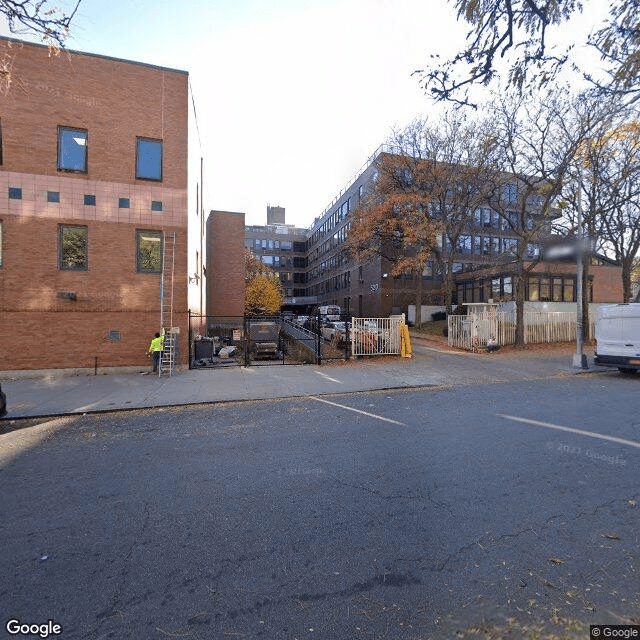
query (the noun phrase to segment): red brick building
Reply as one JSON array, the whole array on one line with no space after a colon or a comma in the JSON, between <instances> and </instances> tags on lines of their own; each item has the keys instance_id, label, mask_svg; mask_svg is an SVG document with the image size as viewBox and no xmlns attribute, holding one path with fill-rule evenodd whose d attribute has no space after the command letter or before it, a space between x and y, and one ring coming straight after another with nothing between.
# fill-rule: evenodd
<instances>
[{"instance_id":1,"label":"red brick building","mask_svg":"<svg viewBox=\"0 0 640 640\"><path fill-rule=\"evenodd\" d=\"M172 327L179 327L178 364L187 363L187 158L188 72L77 52L50 53L47 47L0 38L0 54L8 53L13 61L12 83L7 93L0 97L0 370L148 366L146 351L153 334L160 329L160 294L163 254L174 258ZM175 232L175 252L169 250Z\"/></svg>"}]
</instances>

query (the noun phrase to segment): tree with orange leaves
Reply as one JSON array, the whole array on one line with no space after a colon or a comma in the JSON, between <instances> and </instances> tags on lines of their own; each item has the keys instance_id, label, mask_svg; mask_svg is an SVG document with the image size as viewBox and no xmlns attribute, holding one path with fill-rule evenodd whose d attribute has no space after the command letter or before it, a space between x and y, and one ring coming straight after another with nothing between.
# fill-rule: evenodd
<instances>
[{"instance_id":1,"label":"tree with orange leaves","mask_svg":"<svg viewBox=\"0 0 640 640\"><path fill-rule=\"evenodd\" d=\"M487 175L490 171L491 151L483 123L467 119L462 113L448 113L434 125L425 120L418 120L394 135L390 153L382 153L377 160L377 177L370 191L354 214L349 235L349 244L357 259L364 261L376 255L382 256L392 264L392 274L398 275L410 269L417 278L416 295L416 325L421 323L420 308L422 301L422 277L427 260L433 260L442 279L442 298L449 314L452 309L454 274L454 263L459 261L465 249L459 243L464 230L472 224L475 210L486 202Z\"/></svg>"},{"instance_id":2,"label":"tree with orange leaves","mask_svg":"<svg viewBox=\"0 0 640 640\"><path fill-rule=\"evenodd\" d=\"M262 263L249 249L245 247L245 314L250 315L273 315L279 313L284 301L284 295L278 274L268 266Z\"/></svg>"}]
</instances>

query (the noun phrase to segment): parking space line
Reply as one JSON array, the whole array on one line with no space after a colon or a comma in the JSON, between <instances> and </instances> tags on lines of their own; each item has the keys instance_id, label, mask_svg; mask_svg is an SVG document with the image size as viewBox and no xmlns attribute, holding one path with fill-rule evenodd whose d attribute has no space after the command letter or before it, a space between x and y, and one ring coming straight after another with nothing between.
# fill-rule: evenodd
<instances>
[{"instance_id":1,"label":"parking space line","mask_svg":"<svg viewBox=\"0 0 640 640\"><path fill-rule=\"evenodd\" d=\"M605 435L593 432L567 427L539 421L501 414L497 414L497 415L506 419L541 427L567 432L573 433L629 446L637 448L640 448L640 442L633 441L618 437Z\"/></svg>"},{"instance_id":2,"label":"parking space line","mask_svg":"<svg viewBox=\"0 0 640 640\"><path fill-rule=\"evenodd\" d=\"M380 420L401 426L406 426L404 423L391 419L367 412L343 405L326 400L325 399L313 396L309 396L310 399L314 400L357 413Z\"/></svg>"},{"instance_id":3,"label":"parking space line","mask_svg":"<svg viewBox=\"0 0 640 640\"><path fill-rule=\"evenodd\" d=\"M327 375L321 372L317 371L314 372L328 380L341 384L342 384L342 382Z\"/></svg>"}]
</instances>

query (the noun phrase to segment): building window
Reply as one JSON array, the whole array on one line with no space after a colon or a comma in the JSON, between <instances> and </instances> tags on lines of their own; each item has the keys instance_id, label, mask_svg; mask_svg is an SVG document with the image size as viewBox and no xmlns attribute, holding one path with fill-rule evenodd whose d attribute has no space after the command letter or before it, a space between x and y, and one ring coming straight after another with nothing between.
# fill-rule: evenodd
<instances>
[{"instance_id":1,"label":"building window","mask_svg":"<svg viewBox=\"0 0 640 640\"><path fill-rule=\"evenodd\" d=\"M527 246L527 252L526 257L530 259L536 259L539 257L540 253L540 246L534 243L528 243Z\"/></svg>"},{"instance_id":2,"label":"building window","mask_svg":"<svg viewBox=\"0 0 640 640\"><path fill-rule=\"evenodd\" d=\"M121 332L118 330L110 330L107 337L108 340L113 342L117 342L121 341Z\"/></svg>"},{"instance_id":3,"label":"building window","mask_svg":"<svg viewBox=\"0 0 640 640\"><path fill-rule=\"evenodd\" d=\"M555 302L561 302L563 295L563 282L562 278L553 278L552 293L552 300Z\"/></svg>"},{"instance_id":4,"label":"building window","mask_svg":"<svg viewBox=\"0 0 640 640\"><path fill-rule=\"evenodd\" d=\"M502 242L503 252L509 254L516 255L518 250L518 240L514 238L503 238Z\"/></svg>"},{"instance_id":5,"label":"building window","mask_svg":"<svg viewBox=\"0 0 640 640\"><path fill-rule=\"evenodd\" d=\"M60 201L60 193L56 191L47 191L47 202L52 203L59 203Z\"/></svg>"},{"instance_id":6,"label":"building window","mask_svg":"<svg viewBox=\"0 0 640 640\"><path fill-rule=\"evenodd\" d=\"M85 271L88 270L88 227L79 225L59 225L59 270Z\"/></svg>"},{"instance_id":7,"label":"building window","mask_svg":"<svg viewBox=\"0 0 640 640\"><path fill-rule=\"evenodd\" d=\"M517 201L517 188L515 184L510 184L504 185L504 198L507 203L513 203Z\"/></svg>"},{"instance_id":8,"label":"building window","mask_svg":"<svg viewBox=\"0 0 640 640\"><path fill-rule=\"evenodd\" d=\"M471 236L467 235L461 235L458 239L458 251L463 254L471 254L472 248L472 240Z\"/></svg>"},{"instance_id":9,"label":"building window","mask_svg":"<svg viewBox=\"0 0 640 640\"><path fill-rule=\"evenodd\" d=\"M550 278L546 277L542 277L540 281L540 301L551 301L551 282Z\"/></svg>"},{"instance_id":10,"label":"building window","mask_svg":"<svg viewBox=\"0 0 640 640\"><path fill-rule=\"evenodd\" d=\"M162 269L162 252L163 234L161 231L147 230L136 230L136 268L138 273L161 273Z\"/></svg>"},{"instance_id":11,"label":"building window","mask_svg":"<svg viewBox=\"0 0 640 640\"><path fill-rule=\"evenodd\" d=\"M565 280L563 287L563 302L574 302L574 280Z\"/></svg>"},{"instance_id":12,"label":"building window","mask_svg":"<svg viewBox=\"0 0 640 640\"><path fill-rule=\"evenodd\" d=\"M151 209L152 211L161 212L163 211L163 202L161 201L151 201Z\"/></svg>"},{"instance_id":13,"label":"building window","mask_svg":"<svg viewBox=\"0 0 640 640\"><path fill-rule=\"evenodd\" d=\"M136 178L149 180L162 181L163 143L161 140L155 140L143 138L137 138L136 155Z\"/></svg>"},{"instance_id":14,"label":"building window","mask_svg":"<svg viewBox=\"0 0 640 640\"><path fill-rule=\"evenodd\" d=\"M84 205L89 206L95 206L96 204L96 196L94 195L85 194L84 197Z\"/></svg>"},{"instance_id":15,"label":"building window","mask_svg":"<svg viewBox=\"0 0 640 640\"><path fill-rule=\"evenodd\" d=\"M119 198L118 205L119 208L126 209L130 208L130 199L128 198Z\"/></svg>"},{"instance_id":16,"label":"building window","mask_svg":"<svg viewBox=\"0 0 640 640\"><path fill-rule=\"evenodd\" d=\"M22 188L18 187L9 187L8 191L8 195L9 199L14 199L18 200L22 199Z\"/></svg>"},{"instance_id":17,"label":"building window","mask_svg":"<svg viewBox=\"0 0 640 640\"><path fill-rule=\"evenodd\" d=\"M58 171L64 171L87 172L87 151L88 135L86 130L76 129L58 126Z\"/></svg>"}]
</instances>

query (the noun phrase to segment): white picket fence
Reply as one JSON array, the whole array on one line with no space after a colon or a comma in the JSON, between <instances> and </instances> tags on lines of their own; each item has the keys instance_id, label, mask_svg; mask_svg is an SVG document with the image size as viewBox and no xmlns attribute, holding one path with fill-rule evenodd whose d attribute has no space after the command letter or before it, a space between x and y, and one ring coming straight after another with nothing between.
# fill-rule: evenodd
<instances>
[{"instance_id":1,"label":"white picket fence","mask_svg":"<svg viewBox=\"0 0 640 640\"><path fill-rule=\"evenodd\" d=\"M352 318L351 336L352 356L375 355L388 355L401 354L401 343L400 326L404 321L404 313L403 315L386 318Z\"/></svg>"},{"instance_id":2,"label":"white picket fence","mask_svg":"<svg viewBox=\"0 0 640 640\"><path fill-rule=\"evenodd\" d=\"M456 315L448 315L448 346L466 349L485 348L489 340L495 341L501 346L515 343L515 333L516 329L514 312L490 314L489 313L466 316ZM528 312L524 311L524 344L562 342L566 342L576 340L576 312ZM594 335L595 327L595 320L590 318L590 335Z\"/></svg>"}]
</instances>

